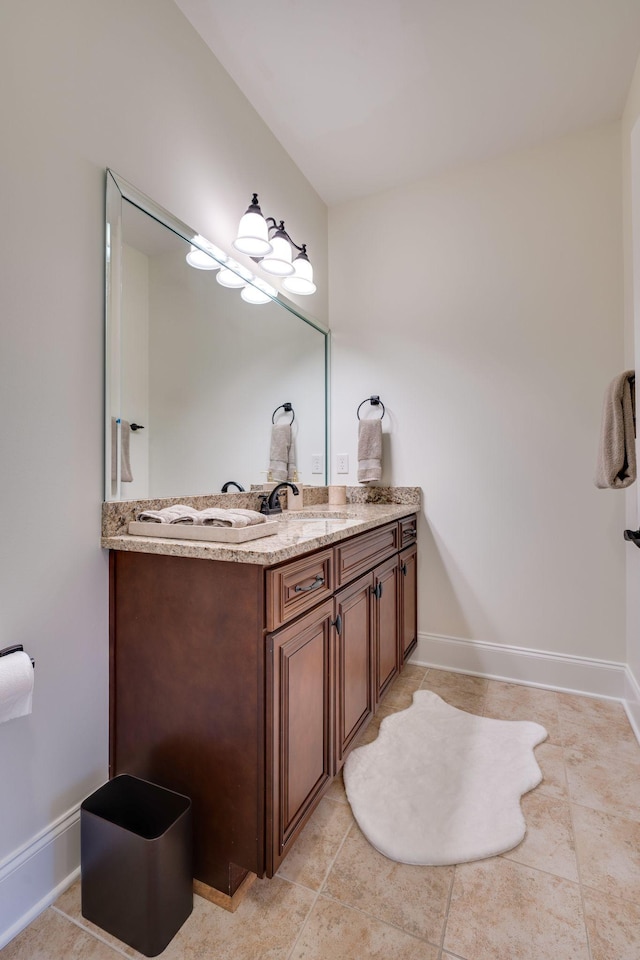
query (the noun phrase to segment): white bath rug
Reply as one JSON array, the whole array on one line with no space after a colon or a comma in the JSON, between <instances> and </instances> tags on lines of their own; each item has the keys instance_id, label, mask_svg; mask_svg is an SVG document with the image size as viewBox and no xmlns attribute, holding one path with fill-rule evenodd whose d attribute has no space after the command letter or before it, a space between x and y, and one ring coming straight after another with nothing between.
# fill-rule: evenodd
<instances>
[{"instance_id":1,"label":"white bath rug","mask_svg":"<svg viewBox=\"0 0 640 960\"><path fill-rule=\"evenodd\" d=\"M408 864L445 865L490 857L513 848L525 837L526 827L519 798L543 779L532 749L548 737L545 728L534 722L493 720L472 715L452 707L433 692L420 690L414 694L412 707L383 719L377 740L351 752L344 766L344 784L356 821L372 845L388 858Z\"/></svg>"}]
</instances>

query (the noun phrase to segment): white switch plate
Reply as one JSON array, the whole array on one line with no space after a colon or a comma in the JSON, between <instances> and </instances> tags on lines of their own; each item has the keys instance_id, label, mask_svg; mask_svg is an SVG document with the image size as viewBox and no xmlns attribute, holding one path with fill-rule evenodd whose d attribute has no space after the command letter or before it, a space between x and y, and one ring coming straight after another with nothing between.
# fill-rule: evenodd
<instances>
[{"instance_id":1,"label":"white switch plate","mask_svg":"<svg viewBox=\"0 0 640 960\"><path fill-rule=\"evenodd\" d=\"M313 455L311 459L311 470L312 474L321 474L324 472L323 459L323 455Z\"/></svg>"},{"instance_id":2,"label":"white switch plate","mask_svg":"<svg viewBox=\"0 0 640 960\"><path fill-rule=\"evenodd\" d=\"M349 474L349 459L348 455L344 454L345 455L336 455L336 469L338 474Z\"/></svg>"}]
</instances>

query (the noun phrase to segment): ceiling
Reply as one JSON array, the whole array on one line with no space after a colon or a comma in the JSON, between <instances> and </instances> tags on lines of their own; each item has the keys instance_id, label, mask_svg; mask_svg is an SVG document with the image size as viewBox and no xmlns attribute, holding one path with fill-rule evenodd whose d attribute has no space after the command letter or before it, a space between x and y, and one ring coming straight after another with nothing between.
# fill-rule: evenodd
<instances>
[{"instance_id":1,"label":"ceiling","mask_svg":"<svg viewBox=\"0 0 640 960\"><path fill-rule=\"evenodd\" d=\"M330 206L589 127L620 118L640 49L640 0L295 0L174 0L326 203Z\"/></svg>"}]
</instances>

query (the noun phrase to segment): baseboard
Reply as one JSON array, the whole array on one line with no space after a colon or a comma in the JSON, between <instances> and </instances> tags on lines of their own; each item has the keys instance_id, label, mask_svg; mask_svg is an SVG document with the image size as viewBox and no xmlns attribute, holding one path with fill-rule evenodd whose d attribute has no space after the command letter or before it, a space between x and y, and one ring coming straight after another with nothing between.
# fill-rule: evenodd
<instances>
[{"instance_id":1,"label":"baseboard","mask_svg":"<svg viewBox=\"0 0 640 960\"><path fill-rule=\"evenodd\" d=\"M76 879L80 870L80 805L77 804L24 845L0 863L0 950L45 909Z\"/></svg>"},{"instance_id":2,"label":"baseboard","mask_svg":"<svg viewBox=\"0 0 640 960\"><path fill-rule=\"evenodd\" d=\"M626 699L629 670L626 664L558 654L542 651L433 634L419 633L417 649L411 658L412 662L453 671L546 688L622 700Z\"/></svg>"},{"instance_id":3,"label":"baseboard","mask_svg":"<svg viewBox=\"0 0 640 960\"><path fill-rule=\"evenodd\" d=\"M627 664L625 675L625 708L637 739L640 743L640 683L633 673L630 667Z\"/></svg>"}]
</instances>

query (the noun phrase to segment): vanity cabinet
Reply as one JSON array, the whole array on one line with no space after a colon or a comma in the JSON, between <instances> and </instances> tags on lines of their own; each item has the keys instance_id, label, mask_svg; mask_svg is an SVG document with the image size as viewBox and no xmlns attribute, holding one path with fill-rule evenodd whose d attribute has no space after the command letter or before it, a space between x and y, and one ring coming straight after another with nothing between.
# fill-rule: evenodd
<instances>
[{"instance_id":1,"label":"vanity cabinet","mask_svg":"<svg viewBox=\"0 0 640 960\"><path fill-rule=\"evenodd\" d=\"M415 525L402 518L272 567L161 554L110 551L110 776L127 772L191 796L193 806L195 891L223 903L236 892L247 872L273 876L415 645Z\"/></svg>"}]
</instances>

